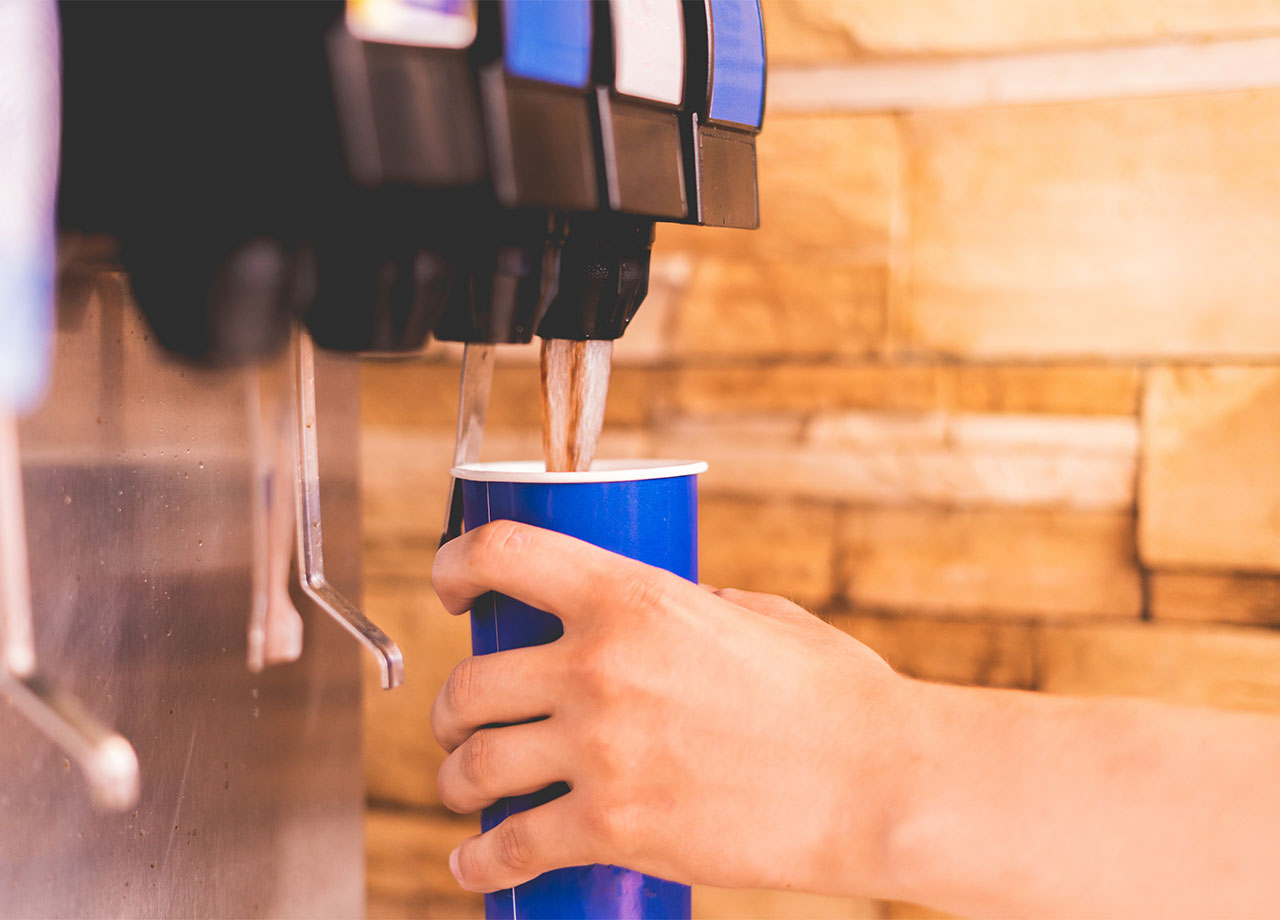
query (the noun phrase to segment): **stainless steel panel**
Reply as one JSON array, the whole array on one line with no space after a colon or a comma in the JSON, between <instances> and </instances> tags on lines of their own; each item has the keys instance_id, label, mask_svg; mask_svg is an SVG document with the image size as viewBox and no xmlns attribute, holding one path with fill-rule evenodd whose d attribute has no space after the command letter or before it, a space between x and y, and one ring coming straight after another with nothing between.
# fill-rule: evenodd
<instances>
[{"instance_id":1,"label":"stainless steel panel","mask_svg":"<svg viewBox=\"0 0 1280 920\"><path fill-rule=\"evenodd\" d=\"M306 625L302 659L252 675L246 668L246 633L250 604L250 465L243 385L238 372L203 372L162 360L132 310L123 278L106 274L81 287L62 304L53 387L46 402L21 428L37 651L42 667L82 698L89 709L132 741L141 761L142 793L136 810L114 815L94 811L82 775L13 709L0 701L0 914L15 917L335 917L360 915L363 907L360 649L344 631L293 591ZM322 356L318 365L322 494L329 578L349 596L358 599L360 538L357 479L358 376L354 364Z\"/></svg>"}]
</instances>

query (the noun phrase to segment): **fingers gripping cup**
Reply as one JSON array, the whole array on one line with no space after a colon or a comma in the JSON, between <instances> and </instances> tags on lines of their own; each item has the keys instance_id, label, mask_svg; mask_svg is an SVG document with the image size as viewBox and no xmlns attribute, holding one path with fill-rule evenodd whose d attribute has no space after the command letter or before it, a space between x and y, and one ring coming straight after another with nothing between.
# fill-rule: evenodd
<instances>
[{"instance_id":1,"label":"fingers gripping cup","mask_svg":"<svg viewBox=\"0 0 1280 920\"><path fill-rule=\"evenodd\" d=\"M462 482L465 528L470 531L491 521L507 519L556 531L697 581L697 475L706 470L706 463L662 461L599 461L587 472L545 472L542 462L483 463L458 466L452 473ZM512 889L485 895L487 918L689 918L690 888L619 867L597 865L554 870ZM503 595L490 594L477 600L472 611L472 642L475 655L553 642L564 633L560 619ZM511 814L538 806L568 791L561 783L534 794L503 799L483 812L482 829L490 830Z\"/></svg>"}]
</instances>

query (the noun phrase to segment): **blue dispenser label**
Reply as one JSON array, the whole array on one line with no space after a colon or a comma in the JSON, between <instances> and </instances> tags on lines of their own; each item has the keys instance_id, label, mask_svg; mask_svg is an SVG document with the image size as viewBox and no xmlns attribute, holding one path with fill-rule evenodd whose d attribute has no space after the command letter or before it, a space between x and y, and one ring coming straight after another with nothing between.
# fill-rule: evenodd
<instances>
[{"instance_id":1,"label":"blue dispenser label","mask_svg":"<svg viewBox=\"0 0 1280 920\"><path fill-rule=\"evenodd\" d=\"M585 88L590 81L592 24L590 0L504 0L503 8L504 57L507 71L513 76L576 88Z\"/></svg>"},{"instance_id":2,"label":"blue dispenser label","mask_svg":"<svg viewBox=\"0 0 1280 920\"><path fill-rule=\"evenodd\" d=\"M475 0L348 0L346 18L348 28L355 37L368 41L457 49L469 47L475 40L477 28Z\"/></svg>"},{"instance_id":3,"label":"blue dispenser label","mask_svg":"<svg viewBox=\"0 0 1280 920\"><path fill-rule=\"evenodd\" d=\"M47 382L53 333L54 265L52 234L45 245L15 253L16 258L0 257L0 411L24 411L34 407L42 395Z\"/></svg>"},{"instance_id":4,"label":"blue dispenser label","mask_svg":"<svg viewBox=\"0 0 1280 920\"><path fill-rule=\"evenodd\" d=\"M712 45L712 70L709 120L735 123L758 129L762 122L765 80L765 61L762 17L758 0L708 0L711 13Z\"/></svg>"}]
</instances>

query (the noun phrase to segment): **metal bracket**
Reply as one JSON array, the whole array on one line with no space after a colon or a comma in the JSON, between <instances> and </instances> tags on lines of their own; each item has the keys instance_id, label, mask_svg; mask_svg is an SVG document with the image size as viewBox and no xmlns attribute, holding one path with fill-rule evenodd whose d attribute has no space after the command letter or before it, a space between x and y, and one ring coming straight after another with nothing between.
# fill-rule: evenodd
<instances>
[{"instance_id":1,"label":"metal bracket","mask_svg":"<svg viewBox=\"0 0 1280 920\"><path fill-rule=\"evenodd\" d=\"M134 806L139 794L139 767L137 755L129 741L94 717L77 697L38 673L34 642L34 630L26 540L20 458L16 415L0 412L0 597L3 601L3 665L0 669L0 690L38 730L75 760L86 776L95 802L104 809L120 811Z\"/></svg>"},{"instance_id":2,"label":"metal bracket","mask_svg":"<svg viewBox=\"0 0 1280 920\"><path fill-rule=\"evenodd\" d=\"M491 394L496 352L496 345L480 343L467 343L464 348L459 389L459 402L454 459L454 467L479 460ZM463 508L460 482L451 477L448 491L444 526L440 542L441 546L463 533Z\"/></svg>"},{"instance_id":3,"label":"metal bracket","mask_svg":"<svg viewBox=\"0 0 1280 920\"><path fill-rule=\"evenodd\" d=\"M297 475L297 539L301 586L309 597L375 655L379 663L382 688L392 689L401 685L404 679L403 656L397 644L326 580L323 560L319 468L317 441L314 346L309 336L304 331L296 335Z\"/></svg>"}]
</instances>

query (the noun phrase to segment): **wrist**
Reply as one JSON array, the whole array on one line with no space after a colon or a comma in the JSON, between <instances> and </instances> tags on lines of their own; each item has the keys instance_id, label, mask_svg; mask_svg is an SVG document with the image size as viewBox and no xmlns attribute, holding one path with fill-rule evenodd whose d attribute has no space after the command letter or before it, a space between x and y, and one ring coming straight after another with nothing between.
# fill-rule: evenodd
<instances>
[{"instance_id":1,"label":"wrist","mask_svg":"<svg viewBox=\"0 0 1280 920\"><path fill-rule=\"evenodd\" d=\"M994 750L1009 750L1007 715L1010 702L1017 703L1022 695L1012 692L910 680L911 689L898 734L898 768L895 775L895 797L885 825L881 869L885 886L881 897L929 905L948 903L957 895L956 882L966 885L977 875L972 870L983 865L983 858L975 856L975 801L990 795L993 781L998 787L1002 781L994 775L1000 763L989 755Z\"/></svg>"},{"instance_id":2,"label":"wrist","mask_svg":"<svg viewBox=\"0 0 1280 920\"><path fill-rule=\"evenodd\" d=\"M817 889L832 894L902 900L908 866L901 842L904 828L912 827L917 790L924 785L923 775L942 753L931 749L939 740L928 726L936 722L930 711L935 704L934 686L887 670L868 688L862 679L863 692L847 693L846 718L833 752L838 761L832 769L836 794L825 852L814 862L824 873Z\"/></svg>"},{"instance_id":3,"label":"wrist","mask_svg":"<svg viewBox=\"0 0 1280 920\"><path fill-rule=\"evenodd\" d=\"M888 900L910 900L915 890L913 880L919 867L920 843L913 835L923 812L928 808L929 790L937 782L937 766L947 762L948 737L943 712L949 687L899 676L892 706L886 707L886 739L883 756L878 765L881 775L881 808L877 833L877 858L875 862L874 896Z\"/></svg>"},{"instance_id":4,"label":"wrist","mask_svg":"<svg viewBox=\"0 0 1280 920\"><path fill-rule=\"evenodd\" d=\"M902 677L901 701L895 713L890 750L891 761L882 766L887 771L885 805L880 831L877 897L894 900L918 899L918 884L922 861L928 858L927 850L934 842L935 835L927 827L932 793L942 778L940 768L949 762L950 733L947 728L947 712L953 687Z\"/></svg>"}]
</instances>

